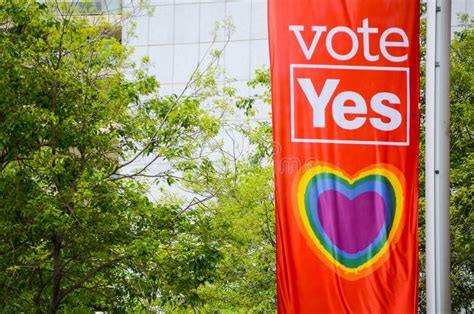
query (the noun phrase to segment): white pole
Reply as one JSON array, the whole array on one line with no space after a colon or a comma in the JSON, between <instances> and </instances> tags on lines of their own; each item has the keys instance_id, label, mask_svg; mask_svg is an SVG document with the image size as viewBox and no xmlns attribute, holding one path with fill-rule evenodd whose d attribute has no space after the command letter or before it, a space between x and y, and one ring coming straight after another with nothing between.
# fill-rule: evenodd
<instances>
[{"instance_id":1,"label":"white pole","mask_svg":"<svg viewBox=\"0 0 474 314\"><path fill-rule=\"evenodd\" d=\"M450 148L449 141L449 120L450 66L450 37L451 15L451 0L428 0L427 13L426 71L426 223L426 301L428 313L451 313L450 290L450 257L449 220L449 152Z\"/></svg>"}]
</instances>

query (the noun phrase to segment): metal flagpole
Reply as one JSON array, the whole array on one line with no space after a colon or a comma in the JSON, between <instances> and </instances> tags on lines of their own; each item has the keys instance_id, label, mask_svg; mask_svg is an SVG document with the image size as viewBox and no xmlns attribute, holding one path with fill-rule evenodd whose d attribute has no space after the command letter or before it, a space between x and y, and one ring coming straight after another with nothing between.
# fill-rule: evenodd
<instances>
[{"instance_id":1,"label":"metal flagpole","mask_svg":"<svg viewBox=\"0 0 474 314\"><path fill-rule=\"evenodd\" d=\"M449 138L450 48L451 0L428 0L427 13L426 71L426 223L426 301L428 313L451 313L450 290L450 250L449 227L449 153L450 149Z\"/></svg>"}]
</instances>

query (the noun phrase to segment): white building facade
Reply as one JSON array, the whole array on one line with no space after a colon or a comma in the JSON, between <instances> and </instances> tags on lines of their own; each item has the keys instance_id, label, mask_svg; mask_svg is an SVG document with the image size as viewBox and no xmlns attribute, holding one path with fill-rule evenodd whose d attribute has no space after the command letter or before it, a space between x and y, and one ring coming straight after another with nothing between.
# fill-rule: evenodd
<instances>
[{"instance_id":1,"label":"white building facade","mask_svg":"<svg viewBox=\"0 0 474 314\"><path fill-rule=\"evenodd\" d=\"M144 56L149 56L152 64L149 69L149 74L155 74L161 85L161 89L163 94L180 93L198 64L207 60L209 50L216 50L224 48L220 61L220 65L225 71L225 77L233 80L232 86L236 88L238 94L244 96L248 95L249 90L246 84L253 76L255 70L269 65L267 21L267 0L150 0L149 4L152 11L151 16L145 11L139 12L135 19L136 25L135 31L136 37L127 37L128 26L123 27L123 41L126 46L134 48L133 59L137 61ZM123 3L123 10L133 10L137 4L126 0Z\"/></svg>"}]
</instances>

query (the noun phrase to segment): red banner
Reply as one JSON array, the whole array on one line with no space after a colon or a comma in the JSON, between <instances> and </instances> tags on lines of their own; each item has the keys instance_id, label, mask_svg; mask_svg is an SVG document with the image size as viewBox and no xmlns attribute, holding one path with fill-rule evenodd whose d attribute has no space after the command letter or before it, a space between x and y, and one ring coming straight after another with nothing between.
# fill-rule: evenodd
<instances>
[{"instance_id":1,"label":"red banner","mask_svg":"<svg viewBox=\"0 0 474 314\"><path fill-rule=\"evenodd\" d=\"M268 2L272 84L277 218L277 266L278 310L283 313L413 313L417 311L418 262L417 221L418 187L419 104L419 0L272 0Z\"/></svg>"}]
</instances>

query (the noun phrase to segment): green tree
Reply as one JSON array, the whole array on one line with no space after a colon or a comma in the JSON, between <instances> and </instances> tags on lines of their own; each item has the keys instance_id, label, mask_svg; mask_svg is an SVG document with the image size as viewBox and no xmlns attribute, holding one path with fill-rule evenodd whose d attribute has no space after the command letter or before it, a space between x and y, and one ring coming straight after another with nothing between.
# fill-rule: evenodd
<instances>
[{"instance_id":1,"label":"green tree","mask_svg":"<svg viewBox=\"0 0 474 314\"><path fill-rule=\"evenodd\" d=\"M459 20L464 26L462 30L455 33L451 47L451 91L450 95L451 101L451 145L450 149L451 161L451 204L450 208L451 218L451 262L452 296L453 310L459 312L462 308L470 312L474 311L474 202L474 74L474 19L464 16Z\"/></svg>"},{"instance_id":2,"label":"green tree","mask_svg":"<svg viewBox=\"0 0 474 314\"><path fill-rule=\"evenodd\" d=\"M275 248L274 227L273 182L267 179L272 176L272 167L262 167L245 162L238 161L234 164L228 161L227 156L213 162L212 170L201 173L198 183L192 189L198 194L212 196L212 201L207 202L201 206L211 218L209 236L215 240L222 257L218 262L215 271L215 280L199 287L198 293L205 302L198 309L205 312L216 310L246 312L262 312L274 310L276 305L275 284Z\"/></svg>"},{"instance_id":3,"label":"green tree","mask_svg":"<svg viewBox=\"0 0 474 314\"><path fill-rule=\"evenodd\" d=\"M199 287L198 293L205 302L197 309L207 312L215 310L245 312L274 312L276 307L275 250L274 197L271 124L269 120L254 122L248 119L229 119L222 128L223 140L215 145L209 158L200 160L198 167L186 173L187 182L186 187L190 192L210 199L199 206L211 219L209 234L216 242L222 257L218 262L215 271L216 276L215 280ZM256 106L270 106L270 97L268 90L262 95L249 98L234 97L234 106L249 118L253 116ZM257 78L249 84L253 87L269 86L268 71L257 71ZM168 308L172 311L177 308Z\"/></svg>"},{"instance_id":4,"label":"green tree","mask_svg":"<svg viewBox=\"0 0 474 314\"><path fill-rule=\"evenodd\" d=\"M0 0L0 222L0 307L5 312L56 312L104 310L111 311L129 311L166 304L192 306L203 303L197 291L200 285L214 280L214 269L221 255L207 231L211 222L202 212L178 198L156 203L147 198L149 178L157 183L172 184L182 172L195 167L195 160L206 144L219 131L218 109L211 113L201 105L216 92L213 68L208 68L206 73L196 72L182 95L160 96L156 80L127 59L130 52L112 35L117 33L116 27L99 17L93 19L74 14L73 7L52 2L41 3L31 0ZM153 166L157 161L169 164L164 170Z\"/></svg>"},{"instance_id":5,"label":"green tree","mask_svg":"<svg viewBox=\"0 0 474 314\"><path fill-rule=\"evenodd\" d=\"M474 28L474 22L467 15L460 17L461 30L454 33L451 44L451 85L450 100L451 104L450 139L450 164L451 172L450 181L451 197L450 201L451 231L451 280L452 310L458 313L463 309L469 312L474 310L474 268L473 257L474 230L472 226L474 222L474 213L473 209L474 189L472 167L474 163L474 137ZM422 124L420 142L420 187L419 230L420 258L419 312L426 313L425 258L425 185L424 166L425 132ZM425 74L424 51L425 53L426 20L422 18L422 65L421 69L422 97L422 108L425 108L424 90ZM424 110L421 119L424 125Z\"/></svg>"}]
</instances>

